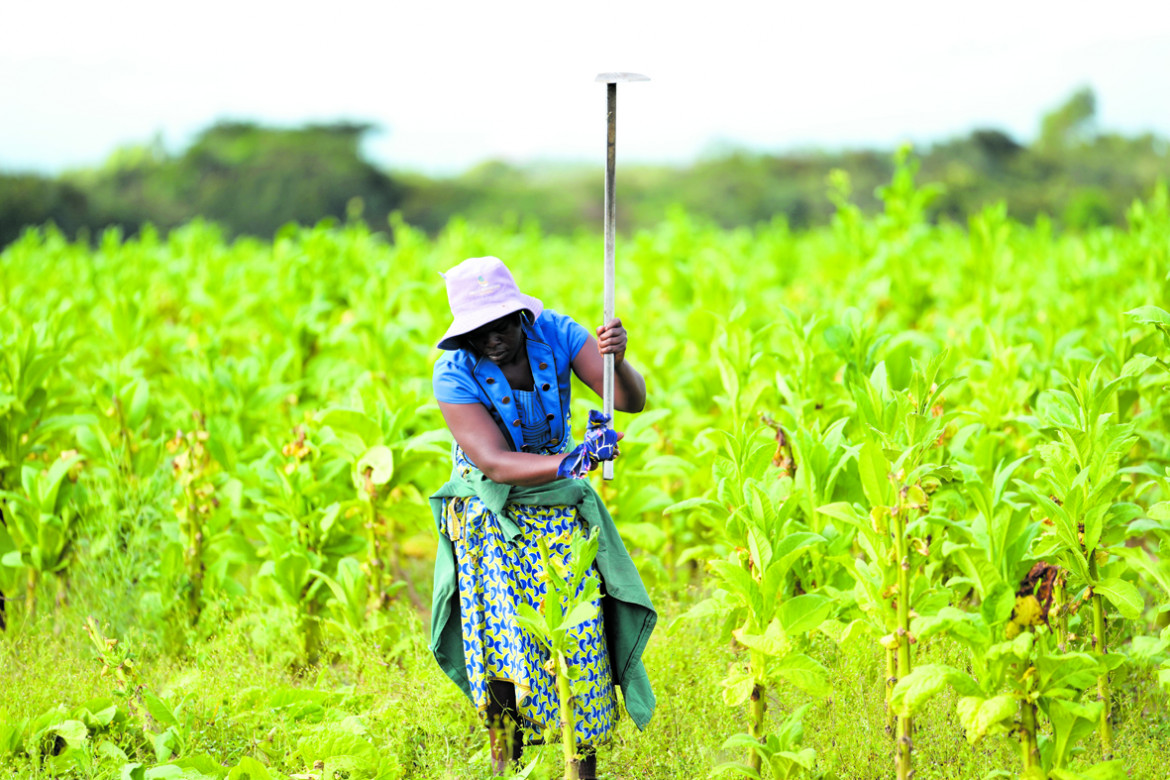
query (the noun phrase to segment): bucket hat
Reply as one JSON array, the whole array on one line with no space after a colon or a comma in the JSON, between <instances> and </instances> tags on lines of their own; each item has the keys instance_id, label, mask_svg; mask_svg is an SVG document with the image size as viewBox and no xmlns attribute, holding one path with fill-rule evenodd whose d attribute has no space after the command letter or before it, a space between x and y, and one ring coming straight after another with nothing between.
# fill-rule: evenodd
<instances>
[{"instance_id":1,"label":"bucket hat","mask_svg":"<svg viewBox=\"0 0 1170 780\"><path fill-rule=\"evenodd\" d=\"M444 350L457 350L461 348L459 337L495 320L517 311L527 310L534 321L543 311L543 303L537 298L521 293L511 273L501 260L492 256L466 259L443 274L453 321L437 346Z\"/></svg>"}]
</instances>

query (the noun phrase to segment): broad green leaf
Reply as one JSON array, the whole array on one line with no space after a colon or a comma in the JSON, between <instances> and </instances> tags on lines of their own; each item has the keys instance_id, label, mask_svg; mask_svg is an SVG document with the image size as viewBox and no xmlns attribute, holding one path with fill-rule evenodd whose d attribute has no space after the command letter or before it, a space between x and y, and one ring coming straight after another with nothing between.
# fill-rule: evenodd
<instances>
[{"instance_id":1,"label":"broad green leaf","mask_svg":"<svg viewBox=\"0 0 1170 780\"><path fill-rule=\"evenodd\" d=\"M984 622L989 626L995 626L1010 620L1015 603L1015 594L1012 588L1003 582L996 582L992 587L990 592L984 599L980 609Z\"/></svg>"},{"instance_id":2,"label":"broad green leaf","mask_svg":"<svg viewBox=\"0 0 1170 780\"><path fill-rule=\"evenodd\" d=\"M271 776L265 766L255 759L245 755L239 762L227 775L226 780L271 780Z\"/></svg>"},{"instance_id":3,"label":"broad green leaf","mask_svg":"<svg viewBox=\"0 0 1170 780\"><path fill-rule=\"evenodd\" d=\"M888 506L892 503L890 499L889 464L880 445L869 439L862 445L858 458L858 467L865 496L871 507Z\"/></svg>"},{"instance_id":4,"label":"broad green leaf","mask_svg":"<svg viewBox=\"0 0 1170 780\"><path fill-rule=\"evenodd\" d=\"M162 727L173 726L178 726L179 722L170 706L152 693L148 691L143 691L141 695L143 703L150 715L158 725Z\"/></svg>"},{"instance_id":5,"label":"broad green leaf","mask_svg":"<svg viewBox=\"0 0 1170 780\"><path fill-rule=\"evenodd\" d=\"M89 700L75 711L76 716L90 728L104 728L113 722L118 713L118 706L109 698Z\"/></svg>"},{"instance_id":6,"label":"broad green leaf","mask_svg":"<svg viewBox=\"0 0 1170 780\"><path fill-rule=\"evenodd\" d=\"M718 777L730 773L755 780L760 780L760 773L745 763L733 762L725 762L715 766L710 773L710 777Z\"/></svg>"},{"instance_id":7,"label":"broad green leaf","mask_svg":"<svg viewBox=\"0 0 1170 780\"><path fill-rule=\"evenodd\" d=\"M334 408L327 410L318 416L317 421L321 426L331 429L338 441L352 457L357 458L365 451L379 442L382 436L381 431L375 421L363 412L348 409Z\"/></svg>"},{"instance_id":8,"label":"broad green leaf","mask_svg":"<svg viewBox=\"0 0 1170 780\"><path fill-rule=\"evenodd\" d=\"M684 613L672 621L668 629L668 633L675 631L683 620L701 620L716 616L725 616L728 608L724 600L716 597L711 597L698 602Z\"/></svg>"},{"instance_id":9,"label":"broad green leaf","mask_svg":"<svg viewBox=\"0 0 1170 780\"><path fill-rule=\"evenodd\" d=\"M991 645L984 654L987 660L995 660L1007 656L1011 656L1021 660L1027 659L1031 652L1035 638L1033 633L1029 631L1023 631L1013 639Z\"/></svg>"},{"instance_id":10,"label":"broad green leaf","mask_svg":"<svg viewBox=\"0 0 1170 780\"><path fill-rule=\"evenodd\" d=\"M950 666L934 664L929 664L916 667L906 676L898 680L891 697L891 707L899 716L912 716L918 712L925 703L949 686L968 694L975 694L978 690L978 684L967 674Z\"/></svg>"},{"instance_id":11,"label":"broad green leaf","mask_svg":"<svg viewBox=\"0 0 1170 780\"><path fill-rule=\"evenodd\" d=\"M800 776L797 774L802 769L808 771L813 769L816 758L816 751L811 748L806 748L798 752L790 751L782 751L775 753L768 757L768 761L773 777L782 778L794 778Z\"/></svg>"},{"instance_id":12,"label":"broad green leaf","mask_svg":"<svg viewBox=\"0 0 1170 780\"><path fill-rule=\"evenodd\" d=\"M98 757L122 764L128 763L129 759L125 751L120 747L108 740L103 740L97 744L96 754ZM2 747L2 741L0 741L0 747Z\"/></svg>"},{"instance_id":13,"label":"broad green leaf","mask_svg":"<svg viewBox=\"0 0 1170 780\"><path fill-rule=\"evenodd\" d=\"M154 734L151 743L155 753L155 759L157 763L167 762L179 753L180 743L175 727L168 727L160 733Z\"/></svg>"},{"instance_id":14,"label":"broad green leaf","mask_svg":"<svg viewBox=\"0 0 1170 780\"><path fill-rule=\"evenodd\" d=\"M1145 373L1149 368L1157 363L1157 358L1146 355L1136 355L1129 359L1122 368L1121 376L1125 377L1132 376L1139 376Z\"/></svg>"},{"instance_id":15,"label":"broad green leaf","mask_svg":"<svg viewBox=\"0 0 1170 780\"><path fill-rule=\"evenodd\" d=\"M795 636L813 630L823 622L833 610L833 601L821 594L804 594L792 598L783 603L780 609L779 618L785 632L788 636Z\"/></svg>"},{"instance_id":16,"label":"broad green leaf","mask_svg":"<svg viewBox=\"0 0 1170 780\"><path fill-rule=\"evenodd\" d=\"M330 777L344 773L351 777L356 776L376 776L380 761L378 750L363 737L342 729L327 726L317 733L303 738L298 743L297 752L306 765L311 766L317 761L322 761L324 765L323 776Z\"/></svg>"},{"instance_id":17,"label":"broad green leaf","mask_svg":"<svg viewBox=\"0 0 1170 780\"><path fill-rule=\"evenodd\" d=\"M1093 586L1094 592L1102 596L1115 606L1124 618L1131 620L1137 620L1141 615L1144 608L1144 600L1139 590L1132 584L1119 578L1114 577L1103 579Z\"/></svg>"},{"instance_id":18,"label":"broad green leaf","mask_svg":"<svg viewBox=\"0 0 1170 780\"><path fill-rule=\"evenodd\" d=\"M728 561L712 561L709 566L723 582L729 591L738 596L746 604L754 610L759 604L759 594L760 586L742 566Z\"/></svg>"},{"instance_id":19,"label":"broad green leaf","mask_svg":"<svg viewBox=\"0 0 1170 780\"><path fill-rule=\"evenodd\" d=\"M568 614L558 629L565 630L569 630L597 617L598 611L597 605L593 603L582 603L576 605Z\"/></svg>"},{"instance_id":20,"label":"broad green leaf","mask_svg":"<svg viewBox=\"0 0 1170 780\"><path fill-rule=\"evenodd\" d=\"M184 771L182 780L218 780L224 776L224 768L218 760L206 754L194 754L170 762Z\"/></svg>"},{"instance_id":21,"label":"broad green leaf","mask_svg":"<svg viewBox=\"0 0 1170 780\"><path fill-rule=\"evenodd\" d=\"M1075 691L1087 688L1094 684L1100 669L1100 661L1087 653L1067 653L1063 654L1040 654L1034 661L1039 674L1037 689L1044 695L1054 695L1063 689Z\"/></svg>"},{"instance_id":22,"label":"broad green leaf","mask_svg":"<svg viewBox=\"0 0 1170 780\"><path fill-rule=\"evenodd\" d=\"M1054 698L1049 705L1048 713L1054 736L1054 749L1053 764L1055 768L1062 768L1066 765L1072 749L1078 741L1094 731L1103 706L1100 702L1080 703Z\"/></svg>"},{"instance_id":23,"label":"broad green leaf","mask_svg":"<svg viewBox=\"0 0 1170 780\"><path fill-rule=\"evenodd\" d=\"M1137 323L1160 325L1170 327L1170 313L1158 307L1151 305L1146 305L1124 312L1129 316L1133 318Z\"/></svg>"},{"instance_id":24,"label":"broad green leaf","mask_svg":"<svg viewBox=\"0 0 1170 780\"><path fill-rule=\"evenodd\" d=\"M789 644L781 629L778 620L773 620L768 626L763 634L754 634L739 628L733 632L734 638L741 644L750 649L772 657L782 657L789 651Z\"/></svg>"},{"instance_id":25,"label":"broad green leaf","mask_svg":"<svg viewBox=\"0 0 1170 780\"><path fill-rule=\"evenodd\" d=\"M150 390L149 383L144 379L139 378L131 382L132 390L127 417L127 426L132 430L139 428L145 420L150 401Z\"/></svg>"},{"instance_id":26,"label":"broad green leaf","mask_svg":"<svg viewBox=\"0 0 1170 780\"><path fill-rule=\"evenodd\" d=\"M1050 780L1126 780L1129 776L1125 768L1125 762L1119 758L1114 760L1095 764L1087 769L1075 771L1059 768L1053 769L1049 776Z\"/></svg>"},{"instance_id":27,"label":"broad green leaf","mask_svg":"<svg viewBox=\"0 0 1170 780\"><path fill-rule=\"evenodd\" d=\"M773 663L770 668L773 673L789 682L793 685L811 695L818 697L828 696L833 692L829 683L827 669L819 663L806 655L800 654L786 656Z\"/></svg>"},{"instance_id":28,"label":"broad green leaf","mask_svg":"<svg viewBox=\"0 0 1170 780\"><path fill-rule=\"evenodd\" d=\"M173 764L165 764L150 768L145 770L144 776L145 780L186 780L186 773L183 768Z\"/></svg>"},{"instance_id":29,"label":"broad green leaf","mask_svg":"<svg viewBox=\"0 0 1170 780\"><path fill-rule=\"evenodd\" d=\"M787 535L780 543L776 545L773 554L773 567L778 567L778 575L782 577L786 574L796 560L806 553L807 549L818 544L822 544L826 542L825 538L818 534L809 532L800 532Z\"/></svg>"},{"instance_id":30,"label":"broad green leaf","mask_svg":"<svg viewBox=\"0 0 1170 780\"><path fill-rule=\"evenodd\" d=\"M539 613L527 603L517 604L517 612L516 617L519 627L530 634L547 647L551 636L545 616Z\"/></svg>"},{"instance_id":31,"label":"broad green leaf","mask_svg":"<svg viewBox=\"0 0 1170 780\"><path fill-rule=\"evenodd\" d=\"M859 526L863 524L864 518L860 516L852 504L845 502L837 502L819 506L815 509L818 513L823 514L834 519L840 520L850 525Z\"/></svg>"},{"instance_id":32,"label":"broad green leaf","mask_svg":"<svg viewBox=\"0 0 1170 780\"><path fill-rule=\"evenodd\" d=\"M84 743L88 741L89 731L83 722L79 720L66 720L46 730L55 734L65 740L69 748L74 749L80 748Z\"/></svg>"}]
</instances>

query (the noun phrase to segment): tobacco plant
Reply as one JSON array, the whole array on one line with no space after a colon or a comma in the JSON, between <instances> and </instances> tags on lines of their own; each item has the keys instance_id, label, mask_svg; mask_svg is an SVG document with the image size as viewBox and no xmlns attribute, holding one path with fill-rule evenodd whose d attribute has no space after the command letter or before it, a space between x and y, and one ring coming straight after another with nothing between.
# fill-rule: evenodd
<instances>
[{"instance_id":1,"label":"tobacco plant","mask_svg":"<svg viewBox=\"0 0 1170 780\"><path fill-rule=\"evenodd\" d=\"M1015 588L995 587L977 612L967 612L949 607L916 623L919 638L924 640L944 631L968 650L970 672L939 664L922 665L898 682L891 701L898 714L914 715L932 697L948 686L959 694L956 710L971 745L992 734L1013 733L1018 737L1021 761L1020 777L1029 780L1065 780L1125 778L1123 762L1116 760L1099 763L1083 774L1069 768L1078 742L1094 730L1104 709L1103 702L1081 702L1082 691L1095 685L1103 663L1089 653L1059 651L1050 623L1053 586L1058 570L1047 564L1037 563ZM1050 737L1042 731L1044 715L1053 732Z\"/></svg>"},{"instance_id":2,"label":"tobacco plant","mask_svg":"<svg viewBox=\"0 0 1170 780\"><path fill-rule=\"evenodd\" d=\"M1137 440L1132 424L1115 423L1116 409L1110 406L1118 389L1133 379L1127 375L1107 380L1099 365L1068 378L1064 389L1052 389L1042 394L1035 424L1051 440L1037 448L1045 466L1036 473L1041 485L1029 485L1028 491L1051 527L1036 551L1038 556L1056 560L1069 574L1065 592L1088 603L1092 613L1089 635L1093 652L1101 659L1102 670L1098 680L1098 700L1102 705L1098 730L1104 755L1111 758L1113 749L1109 672L1125 661L1124 657L1110 652L1108 639L1109 605L1116 609L1125 620L1137 620L1144 610L1144 600L1137 587L1123 577L1127 568L1123 559L1114 558L1112 550L1124 546L1125 525L1131 517L1129 507L1119 499L1128 485L1120 472L1123 457Z\"/></svg>"},{"instance_id":3,"label":"tobacco plant","mask_svg":"<svg viewBox=\"0 0 1170 780\"><path fill-rule=\"evenodd\" d=\"M256 466L250 477L252 484L246 495L263 511L260 518L244 524L247 536L263 540L256 554L262 562L253 585L256 591L265 601L291 611L303 642L302 658L310 663L316 662L322 646L321 617L330 592L324 581L312 573L334 570L341 559L362 551L365 543L357 518L345 512L340 502L330 500L325 488L341 475L347 465L342 461L322 459L317 444L307 437L306 429L301 428L283 448L284 464L278 464L275 452Z\"/></svg>"},{"instance_id":4,"label":"tobacco plant","mask_svg":"<svg viewBox=\"0 0 1170 780\"><path fill-rule=\"evenodd\" d=\"M64 453L45 470L35 465L26 464L21 471L21 491L0 490L0 501L7 527L0 527L0 566L24 572L26 576L25 603L25 617L31 617L36 610L38 585L47 577L52 577L56 584L56 602L58 606L66 599L68 585L67 570L73 557L83 492L77 483L82 456L75 453Z\"/></svg>"},{"instance_id":5,"label":"tobacco plant","mask_svg":"<svg viewBox=\"0 0 1170 780\"><path fill-rule=\"evenodd\" d=\"M946 356L940 353L924 367L914 370L908 389L897 393L890 388L883 363L877 366L869 377L857 374L851 387L864 440L857 453L857 465L866 505L839 503L819 507L819 512L854 526L865 559L842 556L835 558L854 575L857 605L886 652L886 696L889 728L895 735L895 762L898 779L910 777L913 731L910 713L898 713L891 705L891 695L899 680L911 674L913 645L917 640L911 630L911 616L932 613L949 601L950 591L937 581L938 566L931 554L933 531L942 525L931 518L931 494L957 474L952 467L945 465L944 434L951 415L943 407L943 391L956 380L938 377Z\"/></svg>"},{"instance_id":6,"label":"tobacco plant","mask_svg":"<svg viewBox=\"0 0 1170 780\"><path fill-rule=\"evenodd\" d=\"M578 780L580 759L577 752L573 703L573 688L581 672L568 662L577 641L572 632L583 623L596 617L600 606L600 581L592 568L598 552L600 538L598 528L589 533L577 530L550 542L542 537L538 539L541 563L539 579L542 600L539 612L526 603L517 604L517 624L536 640L548 655L547 667L556 681L564 768L563 780Z\"/></svg>"},{"instance_id":7,"label":"tobacco plant","mask_svg":"<svg viewBox=\"0 0 1170 780\"><path fill-rule=\"evenodd\" d=\"M723 633L744 649L747 663L736 663L722 683L724 703L731 707L748 706L748 738L732 737L724 746L747 748L747 762L725 764L716 768L758 778L766 761L776 777L795 777L797 772L814 770L813 757L808 751L793 752L799 726L790 716L779 734L767 735L765 718L768 700L777 686L788 684L814 696L827 696L831 691L826 668L806 653L807 635L833 614L833 602L796 571L799 563L825 544L824 537L801 529L794 516L799 501L789 492L792 483L780 480L770 463L775 444L758 430L745 424L737 436L721 431L722 452L714 467L720 478L715 491L717 500L691 500L673 507L672 511L701 508L714 513L724 506L724 546L731 548L725 559L707 562L717 584L715 592L683 616L688 619L723 617Z\"/></svg>"},{"instance_id":8,"label":"tobacco plant","mask_svg":"<svg viewBox=\"0 0 1170 780\"><path fill-rule=\"evenodd\" d=\"M406 588L416 606L420 600L404 567L403 553L406 539L430 523L430 515L425 488L442 484L445 476L435 462L448 454L447 435L440 430L420 426L420 419L430 407L422 398L399 397L400 406L389 405L376 384L366 383L356 395L361 408L332 407L315 416L313 426L319 433L321 452L348 466L352 500L342 501L343 511L359 513L365 540L364 574L368 589L366 611L371 614L383 608L396 591Z\"/></svg>"}]
</instances>

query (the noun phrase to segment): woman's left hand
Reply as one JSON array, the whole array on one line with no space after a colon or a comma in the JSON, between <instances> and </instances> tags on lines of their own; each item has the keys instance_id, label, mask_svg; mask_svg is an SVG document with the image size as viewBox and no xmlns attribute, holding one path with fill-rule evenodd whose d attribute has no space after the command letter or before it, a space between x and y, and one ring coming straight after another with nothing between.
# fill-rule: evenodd
<instances>
[{"instance_id":1,"label":"woman's left hand","mask_svg":"<svg viewBox=\"0 0 1170 780\"><path fill-rule=\"evenodd\" d=\"M620 365L624 360L627 344L627 332L619 318L615 318L604 325L597 328L598 344L602 355L613 354L615 367Z\"/></svg>"}]
</instances>

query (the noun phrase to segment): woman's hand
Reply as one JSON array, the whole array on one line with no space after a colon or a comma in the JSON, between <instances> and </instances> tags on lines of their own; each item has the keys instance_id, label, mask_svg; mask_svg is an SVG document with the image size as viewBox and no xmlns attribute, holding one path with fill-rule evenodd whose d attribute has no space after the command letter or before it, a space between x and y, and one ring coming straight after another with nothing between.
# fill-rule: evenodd
<instances>
[{"instance_id":1,"label":"woman's hand","mask_svg":"<svg viewBox=\"0 0 1170 780\"><path fill-rule=\"evenodd\" d=\"M596 331L599 345L599 350L602 355L613 354L615 367L620 366L624 361L628 338L626 329L622 325L620 318L614 318L604 325L598 327Z\"/></svg>"}]
</instances>

